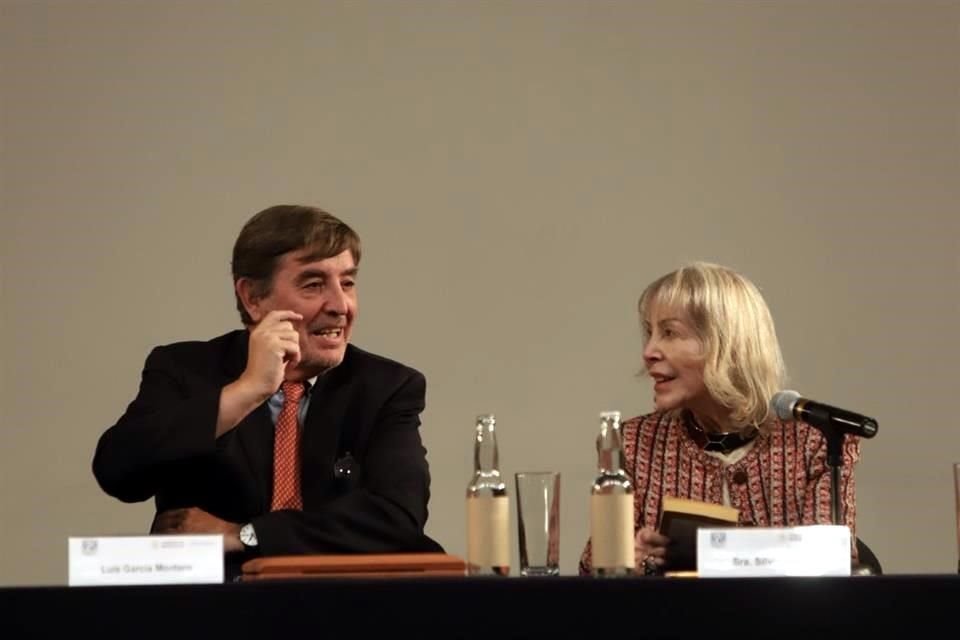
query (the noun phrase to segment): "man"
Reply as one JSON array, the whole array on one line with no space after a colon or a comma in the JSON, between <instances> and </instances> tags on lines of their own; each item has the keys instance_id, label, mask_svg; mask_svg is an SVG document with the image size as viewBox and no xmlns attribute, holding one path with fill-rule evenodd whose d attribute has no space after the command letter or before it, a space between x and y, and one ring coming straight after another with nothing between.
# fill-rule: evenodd
<instances>
[{"instance_id":1,"label":"man","mask_svg":"<svg viewBox=\"0 0 960 640\"><path fill-rule=\"evenodd\" d=\"M322 210L306 206L278 205L259 212L245 224L234 245L232 268L237 307L245 327L204 342L183 342L155 348L147 357L138 394L121 418L100 437L93 462L93 472L103 491L127 503L155 498L157 512L150 533L221 534L234 569L251 556L320 553L360 553L443 550L423 533L428 513L430 474L419 432L420 415L425 405L425 378L420 372L349 344L357 312L356 278L361 251L359 237L348 225Z\"/></svg>"}]
</instances>

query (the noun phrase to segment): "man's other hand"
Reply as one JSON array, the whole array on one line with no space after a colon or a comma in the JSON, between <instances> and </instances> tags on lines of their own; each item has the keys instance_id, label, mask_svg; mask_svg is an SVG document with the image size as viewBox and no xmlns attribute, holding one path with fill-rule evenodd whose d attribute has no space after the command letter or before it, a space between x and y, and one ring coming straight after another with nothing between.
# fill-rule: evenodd
<instances>
[{"instance_id":1,"label":"man's other hand","mask_svg":"<svg viewBox=\"0 0 960 640\"><path fill-rule=\"evenodd\" d=\"M239 537L240 525L218 518L207 512L195 507L169 510L158 514L152 533L163 534L222 534L224 538L224 552L243 551L243 546Z\"/></svg>"}]
</instances>

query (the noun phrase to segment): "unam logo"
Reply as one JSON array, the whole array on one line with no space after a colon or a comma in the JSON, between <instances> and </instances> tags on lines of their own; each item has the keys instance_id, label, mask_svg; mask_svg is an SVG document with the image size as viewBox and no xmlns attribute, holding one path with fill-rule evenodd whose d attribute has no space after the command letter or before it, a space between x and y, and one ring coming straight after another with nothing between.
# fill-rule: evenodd
<instances>
[{"instance_id":1,"label":"unam logo","mask_svg":"<svg viewBox=\"0 0 960 640\"><path fill-rule=\"evenodd\" d=\"M95 539L85 539L81 541L81 550L83 555L95 555L98 550L98 541Z\"/></svg>"},{"instance_id":2,"label":"unam logo","mask_svg":"<svg viewBox=\"0 0 960 640\"><path fill-rule=\"evenodd\" d=\"M711 532L710 537L711 546L716 547L721 547L725 545L726 539L726 532Z\"/></svg>"}]
</instances>

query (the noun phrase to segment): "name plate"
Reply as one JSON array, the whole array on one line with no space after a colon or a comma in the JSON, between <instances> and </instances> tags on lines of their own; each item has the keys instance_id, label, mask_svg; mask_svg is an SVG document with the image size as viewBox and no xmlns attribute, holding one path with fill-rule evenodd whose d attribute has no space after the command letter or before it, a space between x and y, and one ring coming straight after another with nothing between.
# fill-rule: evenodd
<instances>
[{"instance_id":1,"label":"name plate","mask_svg":"<svg viewBox=\"0 0 960 640\"><path fill-rule=\"evenodd\" d=\"M224 578L223 536L219 535L151 535L147 536L73 537L68 538L68 585L73 586L222 583Z\"/></svg>"},{"instance_id":2,"label":"name plate","mask_svg":"<svg viewBox=\"0 0 960 640\"><path fill-rule=\"evenodd\" d=\"M812 525L808 526L777 528L700 528L697 533L697 573L699 577L760 577L783 576L851 576L851 540L849 527L841 525Z\"/></svg>"}]
</instances>

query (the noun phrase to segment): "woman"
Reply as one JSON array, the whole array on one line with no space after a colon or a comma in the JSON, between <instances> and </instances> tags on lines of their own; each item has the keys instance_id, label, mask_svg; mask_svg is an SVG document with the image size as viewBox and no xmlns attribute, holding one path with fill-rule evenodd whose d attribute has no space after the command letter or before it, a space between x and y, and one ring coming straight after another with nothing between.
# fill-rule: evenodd
<instances>
[{"instance_id":1,"label":"woman","mask_svg":"<svg viewBox=\"0 0 960 640\"><path fill-rule=\"evenodd\" d=\"M653 380L654 412L625 421L622 428L626 469L634 488L637 569L650 575L661 571L669 562L668 540L656 530L663 495L690 498L738 508L740 525L771 527L831 524L831 472L826 463L826 441L821 432L806 423L780 420L770 409L771 398L782 386L786 373L769 309L755 285L731 269L707 263L694 263L659 278L647 287L639 299L639 315L643 325L645 373ZM841 470L841 510L851 531L851 557L856 563L854 465L859 459L859 439L847 435L843 447L844 463ZM591 567L591 548L589 539L580 560L580 574L589 574Z\"/></svg>"}]
</instances>

